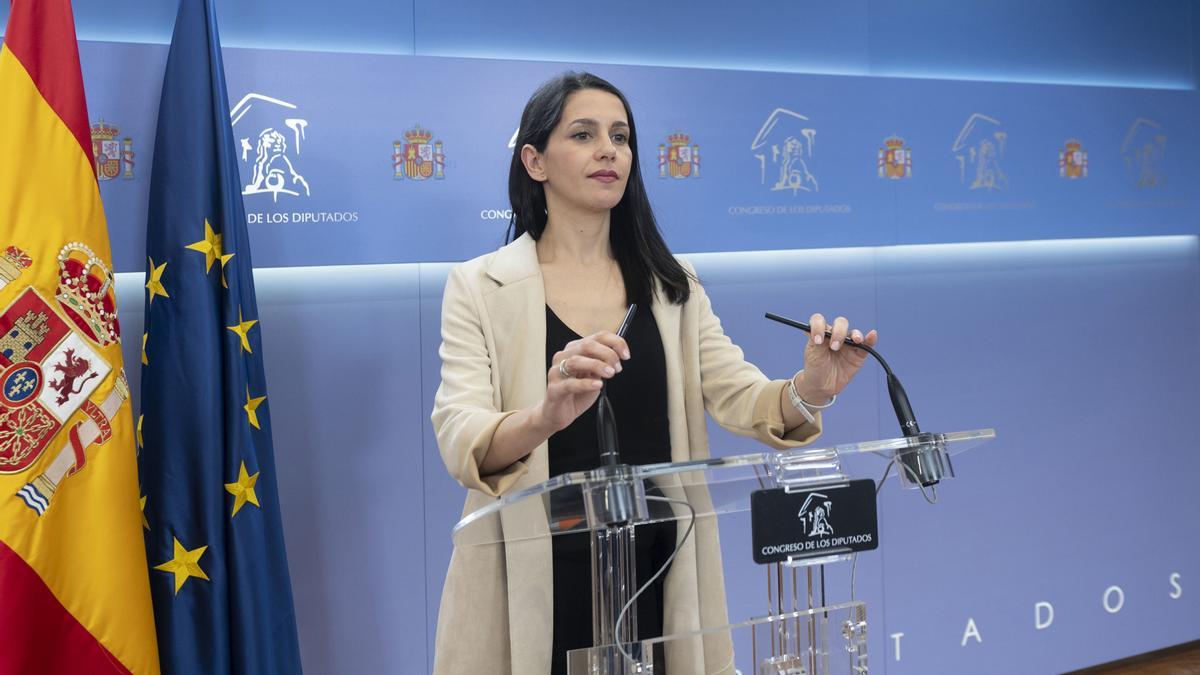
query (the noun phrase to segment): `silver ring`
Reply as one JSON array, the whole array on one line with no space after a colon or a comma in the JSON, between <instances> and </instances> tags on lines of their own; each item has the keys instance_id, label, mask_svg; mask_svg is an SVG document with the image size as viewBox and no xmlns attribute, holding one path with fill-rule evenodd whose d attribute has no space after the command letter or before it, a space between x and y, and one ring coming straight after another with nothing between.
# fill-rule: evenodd
<instances>
[{"instance_id":1,"label":"silver ring","mask_svg":"<svg viewBox=\"0 0 1200 675\"><path fill-rule=\"evenodd\" d=\"M558 365L558 370L563 377L563 378L568 379L573 378L573 374L568 371L566 367L567 360L565 357Z\"/></svg>"}]
</instances>

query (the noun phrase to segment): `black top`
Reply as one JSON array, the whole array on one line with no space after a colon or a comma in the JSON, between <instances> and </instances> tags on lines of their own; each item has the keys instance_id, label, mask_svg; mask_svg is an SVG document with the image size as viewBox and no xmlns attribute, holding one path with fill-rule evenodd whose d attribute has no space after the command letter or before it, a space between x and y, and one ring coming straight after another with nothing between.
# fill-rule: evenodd
<instances>
[{"instance_id":1,"label":"black top","mask_svg":"<svg viewBox=\"0 0 1200 675\"><path fill-rule=\"evenodd\" d=\"M657 324L649 308L640 306L624 336L634 357L621 363L623 369L607 382L607 395L612 405L618 432L621 460L625 464L645 464L670 461L670 443L668 423L665 359ZM599 464L596 412L597 406L593 405L566 428L552 435L549 440L549 473L551 477L566 473L596 468ZM567 343L580 338L546 306L547 368L557 364L550 363L553 354L563 349Z\"/></svg>"},{"instance_id":2,"label":"black top","mask_svg":"<svg viewBox=\"0 0 1200 675\"><path fill-rule=\"evenodd\" d=\"M607 395L614 411L622 464L644 464L670 462L665 355L657 325L648 307L640 307L625 334L633 358L622 362L622 370L607 382ZM554 601L552 674L566 674L566 651L592 645L590 537L584 533L555 536L552 540ZM567 427L548 438L550 476L596 468L600 465L596 405L591 406ZM673 521L637 527L636 534L636 563L639 588L663 565L675 547L676 529ZM641 640L663 635L663 603L665 572L638 600L638 636ZM569 342L580 338L546 306L546 347L547 369L554 365L550 359ZM665 505L652 501L653 511L664 510ZM648 485L647 493L658 492Z\"/></svg>"}]
</instances>

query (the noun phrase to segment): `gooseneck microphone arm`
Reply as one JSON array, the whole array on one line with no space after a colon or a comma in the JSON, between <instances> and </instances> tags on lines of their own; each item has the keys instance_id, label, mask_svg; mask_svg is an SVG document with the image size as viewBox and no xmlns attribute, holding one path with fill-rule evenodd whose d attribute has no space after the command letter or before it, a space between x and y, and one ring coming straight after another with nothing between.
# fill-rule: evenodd
<instances>
[{"instance_id":1,"label":"gooseneck microphone arm","mask_svg":"<svg viewBox=\"0 0 1200 675\"><path fill-rule=\"evenodd\" d=\"M855 343L847 339L844 344L867 352L877 360L885 372L889 394L894 410L904 436L915 436L921 433L906 393L900 382L887 363L879 353L868 345ZM811 334L811 325L768 312L766 318L794 327ZM832 336L831 331L827 330L824 335L828 338Z\"/></svg>"},{"instance_id":2,"label":"gooseneck microphone arm","mask_svg":"<svg viewBox=\"0 0 1200 675\"><path fill-rule=\"evenodd\" d=\"M601 466L614 466L620 463L619 446L615 419L611 403L607 396L607 381L602 386L597 405L597 431L601 462ZM637 304L630 304L616 335L623 338L637 310Z\"/></svg>"}]
</instances>

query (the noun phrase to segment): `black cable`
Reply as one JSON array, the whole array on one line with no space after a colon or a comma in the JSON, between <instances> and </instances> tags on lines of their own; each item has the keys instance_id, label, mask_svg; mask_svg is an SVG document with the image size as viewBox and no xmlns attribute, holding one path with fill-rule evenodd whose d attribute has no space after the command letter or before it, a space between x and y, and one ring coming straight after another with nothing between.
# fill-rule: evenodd
<instances>
[{"instance_id":1,"label":"black cable","mask_svg":"<svg viewBox=\"0 0 1200 675\"><path fill-rule=\"evenodd\" d=\"M637 661L624 648L619 630L625 615L638 599L669 567L676 556L692 533L694 528L697 514L694 506L685 500L655 496L646 496L647 501L656 501L681 505L687 508L691 514L688 526L683 536L678 540L675 548L658 570L650 579L641 586L622 608L614 624L614 634L616 638L616 646L621 655L631 664L636 665Z\"/></svg>"}]
</instances>

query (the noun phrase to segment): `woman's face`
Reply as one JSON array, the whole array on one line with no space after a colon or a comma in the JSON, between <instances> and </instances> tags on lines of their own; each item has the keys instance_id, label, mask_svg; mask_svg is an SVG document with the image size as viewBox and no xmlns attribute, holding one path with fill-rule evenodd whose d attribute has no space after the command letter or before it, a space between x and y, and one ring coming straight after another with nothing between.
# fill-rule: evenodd
<instances>
[{"instance_id":1,"label":"woman's face","mask_svg":"<svg viewBox=\"0 0 1200 675\"><path fill-rule=\"evenodd\" d=\"M613 94L598 89L583 89L568 96L560 122L552 132L543 153L539 153L531 146L526 146L523 157L531 176L544 184L549 210L561 205L572 210L595 212L608 211L618 203L624 194L633 160L628 121L621 100Z\"/></svg>"}]
</instances>

